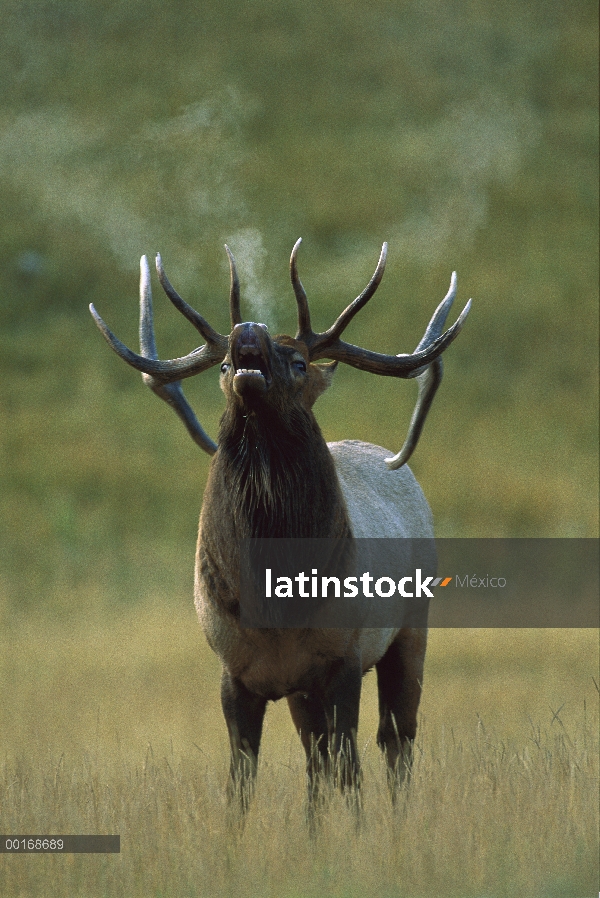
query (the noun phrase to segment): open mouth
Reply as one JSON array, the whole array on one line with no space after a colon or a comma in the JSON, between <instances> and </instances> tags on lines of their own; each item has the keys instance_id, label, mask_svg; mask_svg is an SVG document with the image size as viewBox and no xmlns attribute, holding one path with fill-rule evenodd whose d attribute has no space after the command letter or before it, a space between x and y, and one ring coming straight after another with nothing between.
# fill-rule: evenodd
<instances>
[{"instance_id":1,"label":"open mouth","mask_svg":"<svg viewBox=\"0 0 600 898\"><path fill-rule=\"evenodd\" d=\"M269 364L260 344L259 336L248 327L232 348L232 361L234 368L234 388L238 394L249 390L263 392L271 385L271 373Z\"/></svg>"}]
</instances>

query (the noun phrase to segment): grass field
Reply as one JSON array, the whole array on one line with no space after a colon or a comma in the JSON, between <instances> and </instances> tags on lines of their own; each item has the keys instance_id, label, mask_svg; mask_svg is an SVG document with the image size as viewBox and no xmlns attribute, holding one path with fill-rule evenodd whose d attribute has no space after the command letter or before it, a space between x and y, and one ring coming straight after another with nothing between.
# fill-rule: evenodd
<instances>
[{"instance_id":1,"label":"grass field","mask_svg":"<svg viewBox=\"0 0 600 898\"><path fill-rule=\"evenodd\" d=\"M359 833L342 797L334 795L323 814L318 838L311 842L305 823L304 756L283 702L268 710L256 795L243 832L229 829L224 796L228 742L218 702L218 667L189 609L178 613L149 607L104 620L98 614L73 626L41 626L31 622L3 631L0 657L4 691L1 720L0 819L3 833L120 833L122 854L102 856L24 857L0 855L0 894L8 896L253 896L451 896L531 896L537 898L589 898L598 887L598 694L597 689L598 639L596 631L436 630L431 633L413 780L394 809L388 799L384 768L375 745L376 701L373 674L365 679L359 740L364 763L364 818Z\"/></svg>"}]
</instances>

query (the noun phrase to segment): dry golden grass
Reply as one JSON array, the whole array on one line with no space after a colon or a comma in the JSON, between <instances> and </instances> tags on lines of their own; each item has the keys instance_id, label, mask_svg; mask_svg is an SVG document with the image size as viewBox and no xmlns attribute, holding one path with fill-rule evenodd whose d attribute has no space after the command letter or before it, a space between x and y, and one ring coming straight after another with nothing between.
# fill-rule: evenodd
<instances>
[{"instance_id":1,"label":"dry golden grass","mask_svg":"<svg viewBox=\"0 0 600 898\"><path fill-rule=\"evenodd\" d=\"M283 703L269 707L255 799L242 832L229 827L223 794L227 763L226 734L218 702L218 665L205 644L192 613L149 607L105 620L93 616L74 625L8 624L0 638L0 663L4 692L1 713L0 830L5 833L121 833L121 854L30 857L0 855L0 893L4 896L230 896L461 896L592 896L598 888L598 694L593 681L598 667L597 631L432 631L413 781L394 809L389 802L383 766L375 746L376 700L373 674L365 679L359 740L364 754L364 814L359 832L343 798L335 794L323 814L317 840L310 840L305 823L303 754Z\"/></svg>"}]
</instances>

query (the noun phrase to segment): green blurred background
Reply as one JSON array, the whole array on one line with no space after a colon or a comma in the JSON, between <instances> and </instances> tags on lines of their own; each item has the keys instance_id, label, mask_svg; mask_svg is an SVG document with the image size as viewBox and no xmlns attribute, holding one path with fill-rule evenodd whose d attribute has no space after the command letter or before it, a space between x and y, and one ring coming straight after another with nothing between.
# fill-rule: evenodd
<instances>
[{"instance_id":1,"label":"green blurred background","mask_svg":"<svg viewBox=\"0 0 600 898\"><path fill-rule=\"evenodd\" d=\"M143 1L1 0L0 247L0 607L6 614L67 615L144 600L189 603L197 518L209 463L173 415L104 344L86 309L91 301L120 337L136 348L138 257L160 251L175 287L221 331L228 330L226 240L239 260L245 317L268 322L271 330L294 331L296 312L287 269L291 246L302 235L300 266L317 328L324 329L368 281L384 239L390 242L388 269L377 295L346 331L348 340L385 353L412 351L456 268L459 276L458 308L472 295L474 307L461 335L446 355L446 376L411 465L431 502L440 536L597 536L597 12L595 2L387 0ZM399 450L415 399L415 384L343 370L315 409L327 439L362 438ZM184 354L196 346L196 334L155 287L158 348L163 358ZM223 406L214 369L187 385L187 394L213 435Z\"/></svg>"}]
</instances>

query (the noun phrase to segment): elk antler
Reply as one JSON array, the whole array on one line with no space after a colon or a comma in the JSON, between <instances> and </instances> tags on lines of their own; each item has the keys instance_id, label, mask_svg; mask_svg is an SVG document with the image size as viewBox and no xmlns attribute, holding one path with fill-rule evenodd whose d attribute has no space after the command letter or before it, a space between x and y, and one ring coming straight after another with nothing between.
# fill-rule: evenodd
<instances>
[{"instance_id":1,"label":"elk antler","mask_svg":"<svg viewBox=\"0 0 600 898\"><path fill-rule=\"evenodd\" d=\"M293 248L290 265L292 282L298 306L298 338L307 345L311 362L325 357L343 362L364 371L381 375L419 379L419 395L405 442L400 452L386 461L391 470L402 466L413 453L435 393L441 381L443 368L441 354L458 334L470 309L470 299L455 323L443 334L442 329L456 294L456 274L453 272L449 292L434 313L422 339L412 354L388 355L373 352L342 341L340 336L352 319L374 294L384 273L388 245L384 242L376 270L364 291L350 304L327 331L318 334L312 330L307 296L298 276L296 259L301 240ZM163 269L161 257L157 254L156 267L160 283L172 303L193 325L206 340L205 344L182 358L160 360L157 353L153 324L150 272L146 256L141 257L140 268L140 355L133 352L113 334L91 304L90 309L98 327L113 350L127 363L141 372L145 383L176 411L194 440L207 454L214 454L218 447L205 432L184 396L180 381L197 374L221 362L227 353L229 338L215 331L201 315L184 301L171 285ZM239 282L234 259L229 247L225 246L230 266L230 312L232 328L241 323Z\"/></svg>"},{"instance_id":2,"label":"elk antler","mask_svg":"<svg viewBox=\"0 0 600 898\"><path fill-rule=\"evenodd\" d=\"M203 317L184 301L171 285L163 269L161 257L157 253L156 266L159 280L165 292L173 304L196 328L206 340L206 344L181 358L162 361L158 359L153 324L150 272L146 256L142 256L140 263L140 356L133 352L113 334L91 304L90 309L98 327L113 350L127 363L141 372L144 382L178 414L195 442L209 454L213 455L218 447L205 432L183 394L180 381L206 370L222 361L227 351L228 337L217 333ZM230 301L232 320L239 315L239 285L232 256L229 252L231 272L231 294Z\"/></svg>"},{"instance_id":3,"label":"elk antler","mask_svg":"<svg viewBox=\"0 0 600 898\"><path fill-rule=\"evenodd\" d=\"M242 323L240 304L240 286L234 257L226 243L225 248L229 260L230 270L230 313L232 329L237 324Z\"/></svg>"},{"instance_id":4,"label":"elk antler","mask_svg":"<svg viewBox=\"0 0 600 898\"><path fill-rule=\"evenodd\" d=\"M385 376L408 378L417 377L419 382L419 394L405 443L399 453L385 462L391 470L399 468L408 460L416 445L435 394L442 378L443 366L441 355L461 330L472 303L470 299L456 322L442 335L442 329L456 294L456 272L452 274L450 289L434 313L420 342L412 354L387 355L373 352L342 341L340 336L352 319L374 294L383 276L387 254L387 243L383 244L377 268L364 291L347 307L328 330L322 333L315 333L311 326L307 296L298 276L296 259L301 240L297 240L292 251L290 263L290 274L298 306L298 332L296 338L307 344L310 361L326 358L343 362L361 370Z\"/></svg>"}]
</instances>

